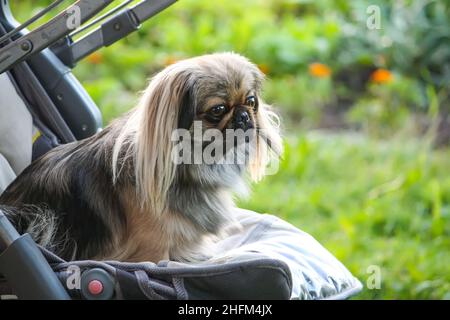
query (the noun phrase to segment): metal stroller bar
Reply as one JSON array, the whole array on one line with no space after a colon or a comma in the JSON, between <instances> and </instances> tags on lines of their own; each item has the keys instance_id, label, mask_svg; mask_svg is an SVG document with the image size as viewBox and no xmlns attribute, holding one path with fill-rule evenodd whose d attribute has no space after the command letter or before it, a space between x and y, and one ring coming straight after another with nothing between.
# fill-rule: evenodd
<instances>
[{"instance_id":1,"label":"metal stroller bar","mask_svg":"<svg viewBox=\"0 0 450 320\"><path fill-rule=\"evenodd\" d=\"M68 36L73 37L79 34L95 25L101 21L109 17L113 14L117 12L132 2L134 1L132 0L127 0L122 3L121 4L102 15L96 18L95 19L84 26L76 30Z\"/></svg>"},{"instance_id":2,"label":"metal stroller bar","mask_svg":"<svg viewBox=\"0 0 450 320\"><path fill-rule=\"evenodd\" d=\"M122 10L95 29L77 41L73 42L71 35L56 43L51 48L61 61L70 67L74 67L76 63L93 52L104 46L108 46L125 37L138 29L142 23L171 5L178 0L143 0L131 8ZM112 9L110 13L105 14L107 18L116 9ZM85 27L90 28L96 21ZM120 5L126 5L128 1ZM96 20L102 20L103 16Z\"/></svg>"},{"instance_id":3,"label":"metal stroller bar","mask_svg":"<svg viewBox=\"0 0 450 320\"><path fill-rule=\"evenodd\" d=\"M157 0L153 1L143 0L143 1L131 8L131 10L136 17L138 22L141 23L155 15L178 0Z\"/></svg>"},{"instance_id":4,"label":"metal stroller bar","mask_svg":"<svg viewBox=\"0 0 450 320\"><path fill-rule=\"evenodd\" d=\"M33 23L37 21L47 13L58 6L63 2L66 0L57 0L42 10L37 14L11 31L1 37L0 38L0 45L5 42L6 42L6 40L10 39L24 29Z\"/></svg>"},{"instance_id":5,"label":"metal stroller bar","mask_svg":"<svg viewBox=\"0 0 450 320\"><path fill-rule=\"evenodd\" d=\"M47 47L59 39L73 31L72 25L68 23L74 12L80 12L80 25L94 16L108 5L115 0L80 0L43 25L0 49L0 73L6 71L17 63L22 61L34 53L38 52Z\"/></svg>"}]
</instances>

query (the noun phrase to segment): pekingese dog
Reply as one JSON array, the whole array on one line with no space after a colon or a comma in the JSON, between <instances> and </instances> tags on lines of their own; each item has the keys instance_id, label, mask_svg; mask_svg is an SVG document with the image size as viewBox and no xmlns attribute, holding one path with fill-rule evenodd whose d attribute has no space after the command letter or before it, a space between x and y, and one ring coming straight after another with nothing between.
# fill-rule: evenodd
<instances>
[{"instance_id":1,"label":"pekingese dog","mask_svg":"<svg viewBox=\"0 0 450 320\"><path fill-rule=\"evenodd\" d=\"M232 222L233 194L241 190L247 175L255 181L263 176L269 157L281 154L281 144L277 117L260 98L263 75L257 67L242 56L232 53L219 53L187 59L169 66L154 76L134 109L92 137L55 148L34 162L22 172L0 197L0 206L21 234L27 232L40 244L67 260L76 259L117 260L126 261L195 260L205 239L218 234ZM207 150L211 151L211 144L220 147L209 153L217 161L209 162L191 160ZM208 129L214 129L214 140L202 139ZM246 137L241 141L229 133L239 132ZM236 161L224 161L231 153ZM182 129L185 134L174 134ZM184 141L173 139L182 136Z\"/></svg>"}]
</instances>

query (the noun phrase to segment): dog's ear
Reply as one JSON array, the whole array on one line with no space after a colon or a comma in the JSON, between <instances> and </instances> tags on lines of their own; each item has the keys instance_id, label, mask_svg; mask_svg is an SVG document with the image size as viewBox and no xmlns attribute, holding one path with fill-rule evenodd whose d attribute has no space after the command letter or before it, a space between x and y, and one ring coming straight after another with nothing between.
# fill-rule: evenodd
<instances>
[{"instance_id":1,"label":"dog's ear","mask_svg":"<svg viewBox=\"0 0 450 320\"><path fill-rule=\"evenodd\" d=\"M185 104L190 100L191 73L189 69L178 66L173 66L163 70L152 79L149 86L146 90L138 108L140 112L139 126L137 131L135 167L136 171L136 180L138 193L144 205L148 205L155 215L164 211L169 189L175 177L176 165L172 160L173 143L171 140L172 134L180 125L187 126L190 119L180 120L180 114L188 114L193 111L187 109L194 107Z\"/></svg>"},{"instance_id":2,"label":"dog's ear","mask_svg":"<svg viewBox=\"0 0 450 320\"><path fill-rule=\"evenodd\" d=\"M251 64L251 71L254 81L253 86L258 93L259 108L256 114L257 128L258 126L256 138L249 165L250 178L254 181L259 181L268 173L267 169L272 170L275 168L269 166L276 166L283 151L282 139L280 133L280 120L278 115L273 111L271 106L263 102L263 99L259 96L265 77L265 76L256 65ZM276 161L272 163L271 161Z\"/></svg>"},{"instance_id":3,"label":"dog's ear","mask_svg":"<svg viewBox=\"0 0 450 320\"><path fill-rule=\"evenodd\" d=\"M281 136L280 133L280 121L278 115L272 111L270 106L266 104L259 98L260 102L257 114L258 131L256 137L255 143L249 165L249 170L250 176L253 181L258 181L262 179L267 172L268 165L275 165L277 163L271 163L272 160L278 161L283 149ZM269 168L272 170L275 168Z\"/></svg>"},{"instance_id":4,"label":"dog's ear","mask_svg":"<svg viewBox=\"0 0 450 320\"><path fill-rule=\"evenodd\" d=\"M178 124L178 129L184 129L189 130L193 123L195 115L196 109L194 96L192 87L188 86L185 93L183 95L179 111Z\"/></svg>"}]
</instances>

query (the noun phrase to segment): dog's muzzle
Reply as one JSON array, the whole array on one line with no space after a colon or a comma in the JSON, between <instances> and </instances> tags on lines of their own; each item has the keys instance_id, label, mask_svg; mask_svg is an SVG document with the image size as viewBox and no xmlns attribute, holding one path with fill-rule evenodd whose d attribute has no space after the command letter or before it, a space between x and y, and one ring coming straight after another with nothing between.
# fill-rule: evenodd
<instances>
[{"instance_id":1,"label":"dog's muzzle","mask_svg":"<svg viewBox=\"0 0 450 320\"><path fill-rule=\"evenodd\" d=\"M254 127L254 126L249 113L248 114L247 108L242 106L237 106L239 107L235 107L235 110L233 116L233 124L235 129L241 129L245 131L249 129L255 128Z\"/></svg>"}]
</instances>

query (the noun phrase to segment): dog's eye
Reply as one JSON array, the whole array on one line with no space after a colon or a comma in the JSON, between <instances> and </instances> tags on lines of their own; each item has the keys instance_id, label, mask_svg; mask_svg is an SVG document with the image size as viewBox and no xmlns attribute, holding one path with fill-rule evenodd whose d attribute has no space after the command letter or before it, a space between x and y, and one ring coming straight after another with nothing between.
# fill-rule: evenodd
<instances>
[{"instance_id":1,"label":"dog's eye","mask_svg":"<svg viewBox=\"0 0 450 320\"><path fill-rule=\"evenodd\" d=\"M226 111L226 107L223 105L219 105L212 107L208 112L211 116L215 117L219 117L223 115Z\"/></svg>"},{"instance_id":2,"label":"dog's eye","mask_svg":"<svg viewBox=\"0 0 450 320\"><path fill-rule=\"evenodd\" d=\"M246 101L246 105L247 105L252 108L256 110L258 106L257 100L255 96L249 96L251 97L247 97Z\"/></svg>"}]
</instances>

